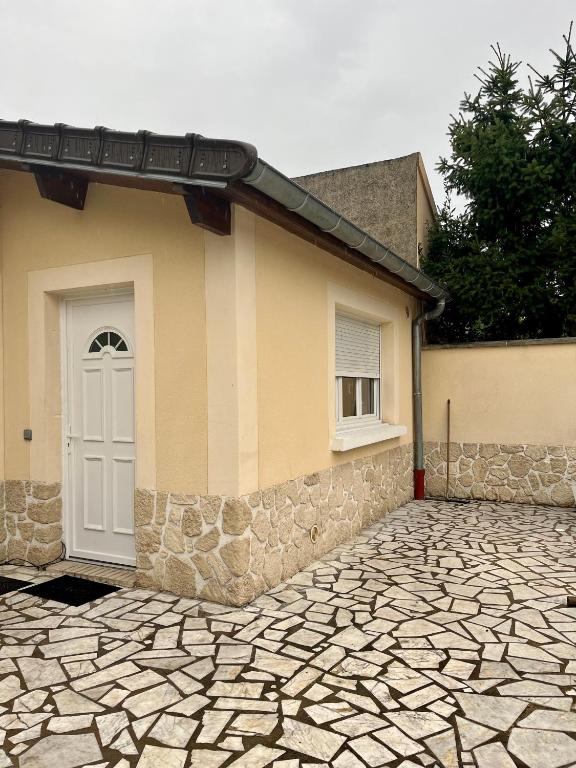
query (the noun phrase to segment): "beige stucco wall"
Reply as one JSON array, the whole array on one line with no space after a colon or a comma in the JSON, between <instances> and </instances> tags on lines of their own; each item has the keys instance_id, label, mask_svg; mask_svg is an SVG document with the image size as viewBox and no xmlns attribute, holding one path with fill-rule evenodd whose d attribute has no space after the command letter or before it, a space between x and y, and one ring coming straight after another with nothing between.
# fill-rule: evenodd
<instances>
[{"instance_id":1,"label":"beige stucco wall","mask_svg":"<svg viewBox=\"0 0 576 768\"><path fill-rule=\"evenodd\" d=\"M232 206L232 237L223 237L205 232L206 272L207 389L208 393L208 494L233 496L256 490L258 485L257 359L255 277L255 215L243 208Z\"/></svg>"},{"instance_id":2,"label":"beige stucco wall","mask_svg":"<svg viewBox=\"0 0 576 768\"><path fill-rule=\"evenodd\" d=\"M411 442L411 325L415 304L411 297L266 221L259 218L256 223L256 287L257 309L259 473L259 487L263 488L361 457ZM407 436L343 453L330 451L330 437L335 425L334 372L330 356L332 327L330 321L334 311L331 296L340 290L352 292L359 301L382 303L396 313L398 362L397 373L397 422L407 426ZM383 374L388 374L384 361Z\"/></svg>"},{"instance_id":3,"label":"beige stucco wall","mask_svg":"<svg viewBox=\"0 0 576 768\"><path fill-rule=\"evenodd\" d=\"M4 370L5 422L5 475L12 480L29 478L29 444L22 439L22 430L29 425L30 412L29 391L23 383L35 375L28 362L29 315L27 297L29 274L33 271L147 254L153 257L154 338L148 341L155 347L156 447L156 487L161 490L206 493L207 483L206 336L205 329L204 240L202 231L191 224L181 197L93 184L89 188L85 211L79 212L40 198L31 174L3 171L0 175L0 252L3 258L3 292L4 354L11 364ZM55 480L60 478L49 477L33 480Z\"/></svg>"},{"instance_id":4,"label":"beige stucco wall","mask_svg":"<svg viewBox=\"0 0 576 768\"><path fill-rule=\"evenodd\" d=\"M240 495L411 442L410 327L416 302L402 292L240 208L235 208L233 238L217 238L191 225L180 197L91 184L84 212L76 211L40 198L31 174L3 171L0 175L0 247L3 258L3 291L4 355L10 362L3 379L6 452L5 475L10 480L61 481L60 459L32 462L35 467L49 467L31 478L30 465L41 438L54 441L59 429L50 423L47 438L37 431L31 445L22 439L22 429L31 425L31 387L21 384L37 378L30 339L35 337L38 311L29 309L30 286L59 285L56 274L69 291L81 265L92 266L81 274L96 275L98 264L127 262L144 256L153 260L154 385L155 477L143 486L178 493ZM333 353L335 302L350 295L353 305L371 316L391 316L395 332L382 334L396 359L383 362L382 394L383 418L407 426L407 436L343 453L332 452L329 441L335 430ZM216 427L223 419L218 407L228 398L244 415L234 446L228 430L208 432L209 412ZM218 465L238 459L239 475L232 481L218 474ZM43 333L58 334L53 308ZM59 388L57 364L47 372L54 380L45 387ZM222 345L222 337L238 339L229 351ZM207 345L213 350L212 377L207 360ZM228 442L238 456L223 454ZM230 365L230 376L219 373L223 364ZM205 272L205 252L210 258L211 272ZM251 382L248 393L238 396L245 383ZM78 281L85 288L93 277ZM47 355L58 356L58 344Z\"/></svg>"},{"instance_id":5,"label":"beige stucco wall","mask_svg":"<svg viewBox=\"0 0 576 768\"><path fill-rule=\"evenodd\" d=\"M428 441L446 441L446 400L451 399L451 440L457 442L540 444L545 445L574 445L576 441L576 399L574 395L576 376L576 343L545 344L539 343L507 346L481 346L425 349L422 355L424 438Z\"/></svg>"}]
</instances>

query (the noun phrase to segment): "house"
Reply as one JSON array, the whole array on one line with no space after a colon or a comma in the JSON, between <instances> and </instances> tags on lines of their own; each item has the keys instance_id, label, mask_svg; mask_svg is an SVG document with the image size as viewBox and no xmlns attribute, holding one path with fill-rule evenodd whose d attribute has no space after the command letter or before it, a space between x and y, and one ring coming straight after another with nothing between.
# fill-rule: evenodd
<instances>
[{"instance_id":1,"label":"house","mask_svg":"<svg viewBox=\"0 0 576 768\"><path fill-rule=\"evenodd\" d=\"M436 216L436 207L421 154L417 152L403 157L317 173L293 179L300 185L368 233L379 242L386 243L395 253L418 268L422 256L426 255L428 247L428 231Z\"/></svg>"},{"instance_id":2,"label":"house","mask_svg":"<svg viewBox=\"0 0 576 768\"><path fill-rule=\"evenodd\" d=\"M0 122L0 254L2 262L2 380L0 411L4 485L0 556L43 564L61 555L63 541L68 557L136 567L137 584L240 606L299 570L361 528L413 496L412 332L423 309L445 301L444 291L417 269L417 222L401 256L260 159L252 145L191 134L179 137L20 122ZM409 156L415 174L422 165L418 156Z\"/></svg>"}]
</instances>

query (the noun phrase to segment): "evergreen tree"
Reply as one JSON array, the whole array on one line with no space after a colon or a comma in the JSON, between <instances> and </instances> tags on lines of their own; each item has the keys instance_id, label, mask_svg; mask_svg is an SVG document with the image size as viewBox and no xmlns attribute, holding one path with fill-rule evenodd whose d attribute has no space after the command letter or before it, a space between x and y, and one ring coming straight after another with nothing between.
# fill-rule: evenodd
<instances>
[{"instance_id":1,"label":"evergreen tree","mask_svg":"<svg viewBox=\"0 0 576 768\"><path fill-rule=\"evenodd\" d=\"M562 54L552 51L553 63L550 74L541 74L531 68L526 87L519 86L518 71L521 63L512 61L498 46L493 47L494 58L487 69L479 72L480 89L474 97L465 94L458 117L452 117L449 129L451 155L437 165L444 178L448 198L430 235L430 250L423 269L448 288L452 298L442 318L429 326L430 340L441 342L557 337L576 334L576 57L571 39L572 24ZM451 192L464 197L465 207L458 213L450 205Z\"/></svg>"}]
</instances>

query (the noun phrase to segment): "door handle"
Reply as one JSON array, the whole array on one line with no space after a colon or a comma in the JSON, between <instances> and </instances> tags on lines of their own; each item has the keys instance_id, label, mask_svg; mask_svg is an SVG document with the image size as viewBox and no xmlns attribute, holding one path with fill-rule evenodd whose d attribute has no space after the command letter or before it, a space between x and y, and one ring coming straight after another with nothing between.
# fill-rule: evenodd
<instances>
[{"instance_id":1,"label":"door handle","mask_svg":"<svg viewBox=\"0 0 576 768\"><path fill-rule=\"evenodd\" d=\"M72 433L71 428L69 428L66 433L65 435L66 443L66 448L68 452L70 452L72 439L79 438L79 435L76 435Z\"/></svg>"}]
</instances>

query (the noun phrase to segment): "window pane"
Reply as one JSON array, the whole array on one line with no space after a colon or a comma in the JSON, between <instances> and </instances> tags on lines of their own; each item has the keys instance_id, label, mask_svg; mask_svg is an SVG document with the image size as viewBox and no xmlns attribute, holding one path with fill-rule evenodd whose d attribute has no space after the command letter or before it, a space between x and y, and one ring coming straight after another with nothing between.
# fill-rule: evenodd
<instances>
[{"instance_id":1,"label":"window pane","mask_svg":"<svg viewBox=\"0 0 576 768\"><path fill-rule=\"evenodd\" d=\"M119 342L122 340L119 334L115 332L110 332L109 335L109 341L110 345L116 348Z\"/></svg>"},{"instance_id":2,"label":"window pane","mask_svg":"<svg viewBox=\"0 0 576 768\"><path fill-rule=\"evenodd\" d=\"M375 380L370 378L361 378L362 406L362 415L375 414Z\"/></svg>"},{"instance_id":3,"label":"window pane","mask_svg":"<svg viewBox=\"0 0 576 768\"><path fill-rule=\"evenodd\" d=\"M356 391L356 378L348 377L342 377L342 416L344 417L357 416Z\"/></svg>"},{"instance_id":4,"label":"window pane","mask_svg":"<svg viewBox=\"0 0 576 768\"><path fill-rule=\"evenodd\" d=\"M102 348L108 346L109 342L109 332L106 331L101 333L96 337L96 341L100 346Z\"/></svg>"}]
</instances>

